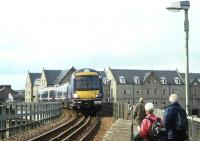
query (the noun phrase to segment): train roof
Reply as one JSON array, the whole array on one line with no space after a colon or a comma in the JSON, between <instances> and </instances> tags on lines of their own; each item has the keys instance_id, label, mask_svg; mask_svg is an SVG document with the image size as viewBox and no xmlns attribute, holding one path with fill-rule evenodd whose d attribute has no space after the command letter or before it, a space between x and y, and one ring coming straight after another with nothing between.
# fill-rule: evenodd
<instances>
[{"instance_id":1,"label":"train roof","mask_svg":"<svg viewBox=\"0 0 200 141\"><path fill-rule=\"evenodd\" d=\"M100 72L96 71L95 69L87 68L82 68L84 69L80 69L76 71L74 75L101 75Z\"/></svg>"}]
</instances>

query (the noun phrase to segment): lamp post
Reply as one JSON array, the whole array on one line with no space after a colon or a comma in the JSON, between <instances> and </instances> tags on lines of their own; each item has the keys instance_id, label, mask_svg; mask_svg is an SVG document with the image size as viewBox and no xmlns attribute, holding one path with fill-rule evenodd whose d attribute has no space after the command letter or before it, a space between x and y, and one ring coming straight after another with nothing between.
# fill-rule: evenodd
<instances>
[{"instance_id":1,"label":"lamp post","mask_svg":"<svg viewBox=\"0 0 200 141\"><path fill-rule=\"evenodd\" d=\"M185 81L185 89L186 105L186 112L188 115L188 116L190 115L189 108L189 76L188 78L189 70L189 59L188 48L189 32L189 24L188 15L188 11L190 7L190 2L188 1L181 1L177 2L173 2L171 6L166 8L171 11L177 11L184 10L185 12L184 30L185 32L186 38L185 36L186 45L185 43L186 55L186 64Z\"/></svg>"}]
</instances>

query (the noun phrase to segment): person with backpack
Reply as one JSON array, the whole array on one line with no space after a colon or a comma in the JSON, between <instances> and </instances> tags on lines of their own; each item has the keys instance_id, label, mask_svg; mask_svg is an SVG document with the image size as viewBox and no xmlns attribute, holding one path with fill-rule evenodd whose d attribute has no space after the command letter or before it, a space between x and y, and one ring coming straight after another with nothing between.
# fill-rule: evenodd
<instances>
[{"instance_id":1,"label":"person with backpack","mask_svg":"<svg viewBox=\"0 0 200 141\"><path fill-rule=\"evenodd\" d=\"M140 130L140 128L142 121L146 116L145 108L143 107L145 107L143 98L140 98L138 103L136 105L134 112L133 119L135 120L137 127L138 133Z\"/></svg>"},{"instance_id":2,"label":"person with backpack","mask_svg":"<svg viewBox=\"0 0 200 141\"><path fill-rule=\"evenodd\" d=\"M175 94L171 94L169 98L170 103L169 105L165 107L165 109L163 117L163 122L167 132L168 141L183 141L187 140L187 129L188 125L187 120L187 115L185 111L180 105L178 102L178 96Z\"/></svg>"},{"instance_id":3,"label":"person with backpack","mask_svg":"<svg viewBox=\"0 0 200 141\"><path fill-rule=\"evenodd\" d=\"M153 114L154 110L154 106L153 103L146 103L145 106L145 110L147 115L143 120L141 124L141 127L139 133L134 137L134 141L167 141L166 138L165 129L162 123L162 120L158 117Z\"/></svg>"}]
</instances>

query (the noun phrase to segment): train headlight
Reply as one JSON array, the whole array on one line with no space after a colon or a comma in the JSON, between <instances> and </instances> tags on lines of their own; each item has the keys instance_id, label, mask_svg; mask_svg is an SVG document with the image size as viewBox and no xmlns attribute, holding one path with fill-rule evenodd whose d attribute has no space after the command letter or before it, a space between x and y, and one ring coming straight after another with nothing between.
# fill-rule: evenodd
<instances>
[{"instance_id":1,"label":"train headlight","mask_svg":"<svg viewBox=\"0 0 200 141\"><path fill-rule=\"evenodd\" d=\"M95 95L97 96L95 97L101 97L103 95L100 93Z\"/></svg>"},{"instance_id":2,"label":"train headlight","mask_svg":"<svg viewBox=\"0 0 200 141\"><path fill-rule=\"evenodd\" d=\"M73 94L73 98L79 98L78 94L74 93L76 94Z\"/></svg>"}]
</instances>

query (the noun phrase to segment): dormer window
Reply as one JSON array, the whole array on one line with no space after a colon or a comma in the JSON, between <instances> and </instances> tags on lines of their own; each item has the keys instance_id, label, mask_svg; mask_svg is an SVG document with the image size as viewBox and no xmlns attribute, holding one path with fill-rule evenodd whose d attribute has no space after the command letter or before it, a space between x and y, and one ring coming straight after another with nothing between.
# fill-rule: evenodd
<instances>
[{"instance_id":1,"label":"dormer window","mask_svg":"<svg viewBox=\"0 0 200 141\"><path fill-rule=\"evenodd\" d=\"M177 77L175 77L174 80L175 80L175 84L181 84L181 82L179 78Z\"/></svg>"},{"instance_id":2,"label":"dormer window","mask_svg":"<svg viewBox=\"0 0 200 141\"><path fill-rule=\"evenodd\" d=\"M134 78L134 82L135 84L139 84L140 82L140 80L138 76L135 76Z\"/></svg>"},{"instance_id":3,"label":"dormer window","mask_svg":"<svg viewBox=\"0 0 200 141\"><path fill-rule=\"evenodd\" d=\"M161 77L160 80L162 84L167 84L167 79L165 77Z\"/></svg>"},{"instance_id":4,"label":"dormer window","mask_svg":"<svg viewBox=\"0 0 200 141\"><path fill-rule=\"evenodd\" d=\"M105 77L103 77L103 84L105 85L109 85L111 81L112 80L110 80Z\"/></svg>"},{"instance_id":5,"label":"dormer window","mask_svg":"<svg viewBox=\"0 0 200 141\"><path fill-rule=\"evenodd\" d=\"M119 76L119 80L121 84L127 83L125 81L125 77L123 76Z\"/></svg>"}]
</instances>

